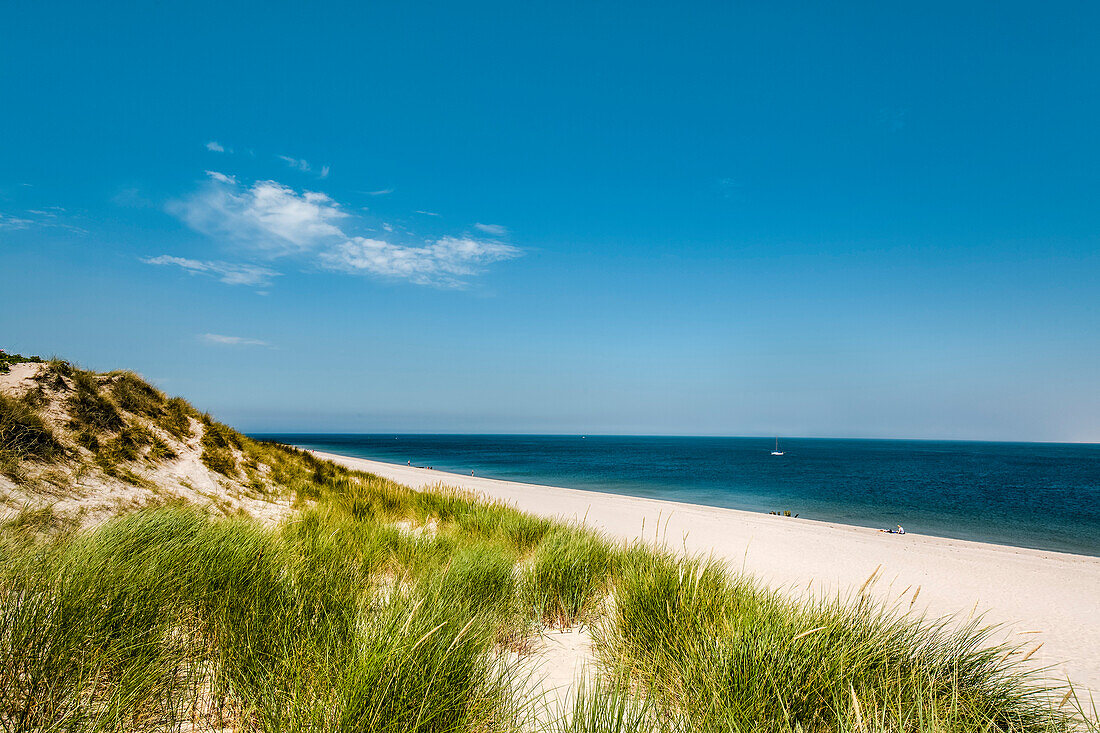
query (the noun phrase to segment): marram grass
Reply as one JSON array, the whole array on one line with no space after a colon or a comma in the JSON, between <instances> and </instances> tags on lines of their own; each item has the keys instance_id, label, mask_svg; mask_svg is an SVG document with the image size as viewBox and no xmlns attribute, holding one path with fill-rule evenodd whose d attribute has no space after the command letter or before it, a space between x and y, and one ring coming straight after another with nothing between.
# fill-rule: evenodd
<instances>
[{"instance_id":1,"label":"marram grass","mask_svg":"<svg viewBox=\"0 0 1100 733\"><path fill-rule=\"evenodd\" d=\"M484 733L532 729L535 700L521 698L506 662L540 626L584 625L594 629L599 676L542 728L583 733L778 731L892 733L984 731L1046 733L1095 728L1081 712L1091 704L1071 690L1046 688L1010 651L990 643L990 630L976 624L960 627L891 612L865 598L792 601L717 563L638 546L622 547L581 526L556 523L442 487L423 492L341 467L290 447L250 440L125 372L99 377L58 361L42 373L46 387L70 389L71 431L95 439L97 455L114 467L167 457L134 421L146 419L178 438L201 434L205 462L215 471L244 478L251 491L295 496L298 510L278 528L247 519L214 518L193 507L173 506L126 515L89 532L76 532L48 511L30 509L0 529L0 729L11 731L427 731ZM50 460L63 452L31 403L0 403L10 470L27 460Z\"/></svg>"},{"instance_id":2,"label":"marram grass","mask_svg":"<svg viewBox=\"0 0 1100 733\"><path fill-rule=\"evenodd\" d=\"M1048 688L1014 661L1009 649L989 643L992 629L972 623L960 627L892 613L861 595L854 603L836 599L795 602L732 573L717 563L637 548L627 553L613 585L613 597L596 637L599 655L618 685L634 685L668 713L661 720L677 720L677 729L747 731L1059 731L1086 724L1059 709Z\"/></svg>"}]
</instances>

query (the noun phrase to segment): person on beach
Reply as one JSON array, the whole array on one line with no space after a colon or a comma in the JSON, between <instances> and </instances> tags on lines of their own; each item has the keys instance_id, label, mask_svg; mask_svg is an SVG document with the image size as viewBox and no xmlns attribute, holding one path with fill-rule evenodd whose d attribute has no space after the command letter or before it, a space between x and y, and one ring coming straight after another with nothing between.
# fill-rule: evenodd
<instances>
[{"instance_id":1,"label":"person on beach","mask_svg":"<svg viewBox=\"0 0 1100 733\"><path fill-rule=\"evenodd\" d=\"M880 529L879 532L885 532L893 534L901 534L903 535L907 533L900 524L896 526L896 529Z\"/></svg>"}]
</instances>

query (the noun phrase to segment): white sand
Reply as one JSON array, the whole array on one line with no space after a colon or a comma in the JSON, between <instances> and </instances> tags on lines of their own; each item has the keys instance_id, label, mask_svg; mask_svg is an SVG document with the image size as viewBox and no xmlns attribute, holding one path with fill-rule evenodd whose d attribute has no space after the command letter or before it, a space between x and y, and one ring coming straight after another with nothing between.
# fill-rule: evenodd
<instances>
[{"instance_id":1,"label":"white sand","mask_svg":"<svg viewBox=\"0 0 1100 733\"><path fill-rule=\"evenodd\" d=\"M693 553L705 553L726 559L773 586L801 593L808 585L815 591L854 593L878 567L881 571L872 591L882 598L896 599L901 609L907 609L915 589L921 588L914 609L936 616L983 614L986 621L1004 625L1000 637L1026 645L1024 653L1042 642L1030 659L1051 668L1048 674L1100 692L1100 558L911 534L899 536L864 528L696 505L488 479L415 468L318 452L319 456L417 488L444 484L469 490L538 515L581 521L615 538L660 540Z\"/></svg>"},{"instance_id":2,"label":"white sand","mask_svg":"<svg viewBox=\"0 0 1100 733\"><path fill-rule=\"evenodd\" d=\"M591 634L587 628L576 627L565 629L546 629L532 641L532 648L522 655L513 655L511 669L521 682L521 691L526 698L538 700L531 712L533 725L528 727L534 730L546 730L548 722L570 715L579 685L585 685L590 689L596 675Z\"/></svg>"}]
</instances>

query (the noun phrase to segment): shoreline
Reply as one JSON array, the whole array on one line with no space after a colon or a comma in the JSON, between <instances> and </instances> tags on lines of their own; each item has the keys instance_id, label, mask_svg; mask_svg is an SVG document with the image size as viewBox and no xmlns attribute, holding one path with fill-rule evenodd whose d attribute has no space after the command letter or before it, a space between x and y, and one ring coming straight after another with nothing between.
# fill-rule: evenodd
<instances>
[{"instance_id":1,"label":"shoreline","mask_svg":"<svg viewBox=\"0 0 1100 733\"><path fill-rule=\"evenodd\" d=\"M757 512L790 511L818 521L877 529L903 524L908 531L952 539L1100 558L1100 478L1094 469L1099 455L1086 447L940 441L928 441L928 447L901 440L793 439L786 458L769 457L773 443L741 438L692 438L605 436L590 441L573 436L288 433L258 435L254 437L393 464L428 467L465 476L471 474L503 480Z\"/></svg>"},{"instance_id":2,"label":"shoreline","mask_svg":"<svg viewBox=\"0 0 1100 733\"><path fill-rule=\"evenodd\" d=\"M732 562L769 585L796 594L853 594L877 570L871 593L906 610L915 591L918 595L913 609L934 617L953 616L963 621L974 615L1001 627L994 638L1030 648L1043 644L1032 656L1049 676L1100 692L1100 626L1094 617L1100 605L1100 557L916 534L895 535L864 527L678 502L462 475L311 450L314 455L420 489L442 484L463 489L537 515L584 523L618 540L662 541L671 547Z\"/></svg>"}]
</instances>

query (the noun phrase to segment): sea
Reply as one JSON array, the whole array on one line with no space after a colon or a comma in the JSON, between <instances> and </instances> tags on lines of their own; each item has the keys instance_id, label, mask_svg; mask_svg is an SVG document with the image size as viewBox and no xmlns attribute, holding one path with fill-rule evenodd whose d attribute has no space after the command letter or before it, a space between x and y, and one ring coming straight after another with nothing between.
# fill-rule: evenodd
<instances>
[{"instance_id":1,"label":"sea","mask_svg":"<svg viewBox=\"0 0 1100 733\"><path fill-rule=\"evenodd\" d=\"M484 477L759 512L788 512L802 518L875 528L903 525L906 531L983 542L1100 556L1100 444L1073 444L794 438L779 440L783 456L773 456L774 438L516 435L336 434L260 434L253 437L351 456Z\"/></svg>"}]
</instances>

